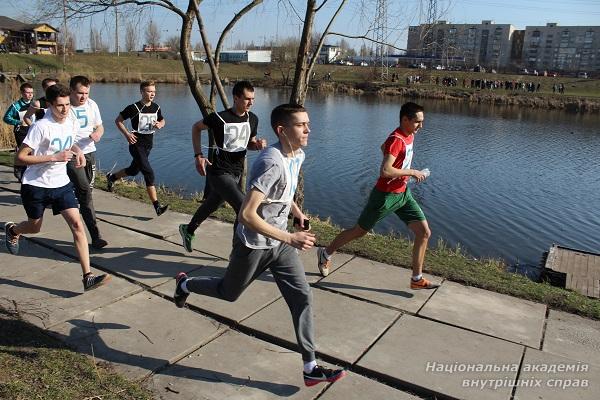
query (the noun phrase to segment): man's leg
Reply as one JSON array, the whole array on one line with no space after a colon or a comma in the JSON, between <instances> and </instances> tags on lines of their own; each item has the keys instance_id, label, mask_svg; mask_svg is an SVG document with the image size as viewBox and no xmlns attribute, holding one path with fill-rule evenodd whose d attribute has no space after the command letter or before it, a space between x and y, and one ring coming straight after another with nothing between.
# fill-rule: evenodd
<instances>
[{"instance_id":1,"label":"man's leg","mask_svg":"<svg viewBox=\"0 0 600 400\"><path fill-rule=\"evenodd\" d=\"M427 219L422 221L415 221L408 224L409 229L415 234L415 238L412 253L412 268L413 276L421 275L429 239L431 235L431 232L428 226Z\"/></svg>"},{"instance_id":2,"label":"man's leg","mask_svg":"<svg viewBox=\"0 0 600 400\"><path fill-rule=\"evenodd\" d=\"M291 314L297 341L304 365L304 380L306 386L312 386L322 382L334 382L343 378L346 374L346 370L332 370L317 365L315 355L315 347L312 301L312 293L305 276L304 268L299 258L297 250L287 244L281 244L275 249L275 259L269 263L269 267L282 294L289 308Z\"/></svg>"},{"instance_id":3,"label":"man's leg","mask_svg":"<svg viewBox=\"0 0 600 400\"><path fill-rule=\"evenodd\" d=\"M90 270L90 261L89 256L88 243L79 212L78 208L69 208L59 211L67 223L73 234L74 244L79 258L82 271L84 291L94 289L106 283L111 279L110 275L105 274L97 276L93 275Z\"/></svg>"}]
</instances>

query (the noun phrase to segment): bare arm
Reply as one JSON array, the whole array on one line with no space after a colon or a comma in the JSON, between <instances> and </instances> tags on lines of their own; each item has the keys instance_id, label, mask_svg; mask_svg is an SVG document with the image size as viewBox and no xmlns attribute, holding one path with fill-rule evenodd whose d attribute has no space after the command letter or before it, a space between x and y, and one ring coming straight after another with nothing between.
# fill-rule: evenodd
<instances>
[{"instance_id":1,"label":"bare arm","mask_svg":"<svg viewBox=\"0 0 600 400\"><path fill-rule=\"evenodd\" d=\"M410 169L399 169L394 167L393 164L397 158L391 154L385 154L380 169L380 177L385 178L391 179L398 178L405 176L412 176L419 182L425 179L425 175L418 170Z\"/></svg>"},{"instance_id":2,"label":"bare arm","mask_svg":"<svg viewBox=\"0 0 600 400\"><path fill-rule=\"evenodd\" d=\"M238 216L239 222L243 224L248 228L262 235L288 244L298 249L305 250L309 249L314 246L315 240L315 235L309 232L303 231L291 233L281 230L267 223L259 216L257 211L262 202L265 198L264 194L255 188L252 188L246 195ZM299 209L296 205L298 211Z\"/></svg>"},{"instance_id":3,"label":"bare arm","mask_svg":"<svg viewBox=\"0 0 600 400\"><path fill-rule=\"evenodd\" d=\"M45 163L52 162L65 162L69 161L73 157L74 153L71 149L64 150L58 153L50 155L33 155L33 149L26 145L27 144L22 144L17 153L15 157L18 162L22 165L32 165Z\"/></svg>"},{"instance_id":4,"label":"bare arm","mask_svg":"<svg viewBox=\"0 0 600 400\"><path fill-rule=\"evenodd\" d=\"M264 138L258 138L257 136L253 136L249 141L247 148L251 150L261 150L267 147L267 140Z\"/></svg>"},{"instance_id":5,"label":"bare arm","mask_svg":"<svg viewBox=\"0 0 600 400\"><path fill-rule=\"evenodd\" d=\"M204 124L203 119L195 123L192 127L192 140L194 152L194 157L196 169L201 176L206 176L206 166L212 165L208 159L203 155L202 151L201 140L201 136L202 130L208 129L208 126Z\"/></svg>"},{"instance_id":6,"label":"bare arm","mask_svg":"<svg viewBox=\"0 0 600 400\"><path fill-rule=\"evenodd\" d=\"M125 126L123 117L122 117L120 113L116 119L115 118L115 123L120 132L124 135L129 144L135 144L137 141L137 139L133 133L129 132L129 131L126 126Z\"/></svg>"},{"instance_id":7,"label":"bare arm","mask_svg":"<svg viewBox=\"0 0 600 400\"><path fill-rule=\"evenodd\" d=\"M99 142L104 133L104 129L102 124L100 124L95 127L93 131L89 136L95 143Z\"/></svg>"}]
</instances>

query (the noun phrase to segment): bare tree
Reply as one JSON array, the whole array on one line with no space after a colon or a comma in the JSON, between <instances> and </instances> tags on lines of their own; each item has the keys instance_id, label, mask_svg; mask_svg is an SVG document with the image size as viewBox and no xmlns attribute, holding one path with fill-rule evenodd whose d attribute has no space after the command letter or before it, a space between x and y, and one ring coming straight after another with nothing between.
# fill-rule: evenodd
<instances>
[{"instance_id":1,"label":"bare tree","mask_svg":"<svg viewBox=\"0 0 600 400\"><path fill-rule=\"evenodd\" d=\"M165 43L164 43L167 48L168 46L171 50L172 51L178 51L179 47L179 37L175 36L170 36L170 37L166 39Z\"/></svg>"},{"instance_id":2,"label":"bare tree","mask_svg":"<svg viewBox=\"0 0 600 400\"><path fill-rule=\"evenodd\" d=\"M160 46L161 34L157 25L152 19L146 28L145 35L146 44L150 46L155 49Z\"/></svg>"},{"instance_id":3,"label":"bare tree","mask_svg":"<svg viewBox=\"0 0 600 400\"><path fill-rule=\"evenodd\" d=\"M131 52L135 51L138 45L137 40L137 30L136 26L132 21L128 21L126 25L126 29L125 48L127 52Z\"/></svg>"}]
</instances>

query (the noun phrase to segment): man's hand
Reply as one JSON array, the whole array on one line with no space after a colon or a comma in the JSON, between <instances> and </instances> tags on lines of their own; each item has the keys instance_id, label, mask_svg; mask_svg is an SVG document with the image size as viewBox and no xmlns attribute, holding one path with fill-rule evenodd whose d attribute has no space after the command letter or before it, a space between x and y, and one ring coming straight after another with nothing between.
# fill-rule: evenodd
<instances>
[{"instance_id":1,"label":"man's hand","mask_svg":"<svg viewBox=\"0 0 600 400\"><path fill-rule=\"evenodd\" d=\"M74 152L69 149L53 154L50 161L55 162L67 162L71 160L73 158Z\"/></svg>"},{"instance_id":2,"label":"man's hand","mask_svg":"<svg viewBox=\"0 0 600 400\"><path fill-rule=\"evenodd\" d=\"M133 145L134 144L137 142L137 137L131 132L126 135L126 138L129 144Z\"/></svg>"},{"instance_id":3,"label":"man's hand","mask_svg":"<svg viewBox=\"0 0 600 400\"><path fill-rule=\"evenodd\" d=\"M426 179L426 175L422 172L418 170L412 170L412 175L417 182L421 182L425 180Z\"/></svg>"},{"instance_id":4,"label":"man's hand","mask_svg":"<svg viewBox=\"0 0 600 400\"><path fill-rule=\"evenodd\" d=\"M86 166L86 159L84 154L80 151L81 152L75 153L76 158L75 167L78 168L82 168Z\"/></svg>"},{"instance_id":5,"label":"man's hand","mask_svg":"<svg viewBox=\"0 0 600 400\"><path fill-rule=\"evenodd\" d=\"M207 165L211 167L212 164L208 159L201 156L197 156L199 157L195 157L195 164L197 172L202 176L206 176L206 169Z\"/></svg>"},{"instance_id":6,"label":"man's hand","mask_svg":"<svg viewBox=\"0 0 600 400\"><path fill-rule=\"evenodd\" d=\"M261 150L267 147L267 140L264 138L257 138L255 145L257 150Z\"/></svg>"},{"instance_id":7,"label":"man's hand","mask_svg":"<svg viewBox=\"0 0 600 400\"><path fill-rule=\"evenodd\" d=\"M290 235L290 245L295 248L302 250L307 250L313 247L316 241L315 234L309 232L303 231L292 233Z\"/></svg>"},{"instance_id":8,"label":"man's hand","mask_svg":"<svg viewBox=\"0 0 600 400\"><path fill-rule=\"evenodd\" d=\"M96 144L97 143L100 141L102 135L97 131L95 129L89 136L89 138L93 140Z\"/></svg>"}]
</instances>

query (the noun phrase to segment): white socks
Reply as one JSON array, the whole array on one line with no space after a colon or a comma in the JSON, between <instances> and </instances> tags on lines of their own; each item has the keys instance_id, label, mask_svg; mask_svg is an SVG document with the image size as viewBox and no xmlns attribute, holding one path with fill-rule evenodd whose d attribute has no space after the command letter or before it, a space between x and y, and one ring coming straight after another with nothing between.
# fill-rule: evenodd
<instances>
[{"instance_id":1,"label":"white socks","mask_svg":"<svg viewBox=\"0 0 600 400\"><path fill-rule=\"evenodd\" d=\"M187 287L187 279L185 279L180 286L181 289L184 293L189 294L190 292Z\"/></svg>"},{"instance_id":2,"label":"white socks","mask_svg":"<svg viewBox=\"0 0 600 400\"><path fill-rule=\"evenodd\" d=\"M416 282L420 280L421 280L422 276L422 274L418 274L420 275L413 276L412 279L412 280Z\"/></svg>"},{"instance_id":3,"label":"white socks","mask_svg":"<svg viewBox=\"0 0 600 400\"><path fill-rule=\"evenodd\" d=\"M316 365L317 365L316 360L311 360L313 361L307 362L304 365L304 372L307 373L311 373Z\"/></svg>"},{"instance_id":4,"label":"white socks","mask_svg":"<svg viewBox=\"0 0 600 400\"><path fill-rule=\"evenodd\" d=\"M328 254L326 249L327 248L323 247L323 253L322 253L325 257L327 260L331 260L332 256Z\"/></svg>"}]
</instances>

